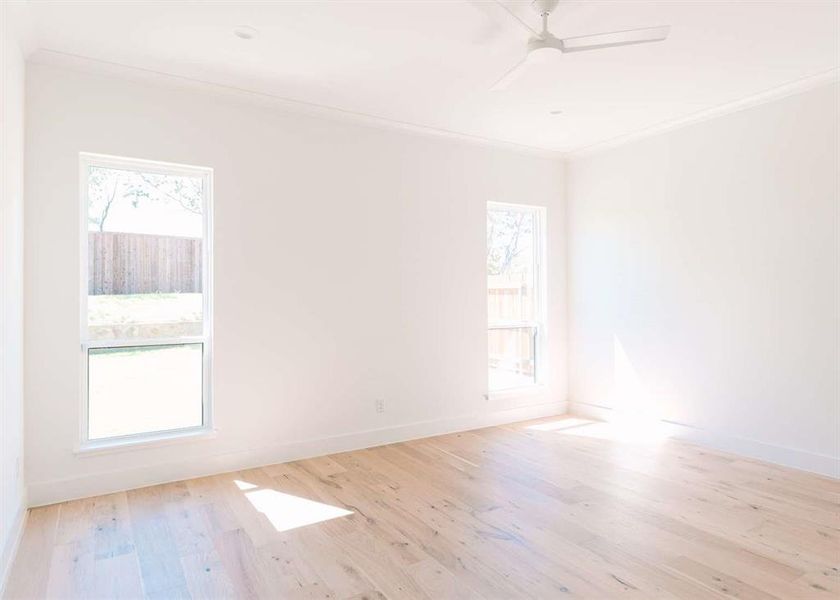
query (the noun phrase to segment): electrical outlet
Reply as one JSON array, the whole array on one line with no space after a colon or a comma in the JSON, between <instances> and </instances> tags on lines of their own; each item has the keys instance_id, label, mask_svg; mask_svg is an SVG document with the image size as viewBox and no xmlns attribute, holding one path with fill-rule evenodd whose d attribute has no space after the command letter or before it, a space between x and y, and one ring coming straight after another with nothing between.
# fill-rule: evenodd
<instances>
[{"instance_id":1,"label":"electrical outlet","mask_svg":"<svg viewBox=\"0 0 840 600\"><path fill-rule=\"evenodd\" d=\"M385 403L384 399L376 399L375 402L375 409L377 413L383 413L385 410Z\"/></svg>"}]
</instances>

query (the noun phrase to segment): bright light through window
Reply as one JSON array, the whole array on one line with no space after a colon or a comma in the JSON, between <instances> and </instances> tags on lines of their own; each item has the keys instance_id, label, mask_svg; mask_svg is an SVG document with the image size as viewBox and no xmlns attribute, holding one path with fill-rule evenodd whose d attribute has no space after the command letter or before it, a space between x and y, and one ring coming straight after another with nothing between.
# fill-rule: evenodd
<instances>
[{"instance_id":1,"label":"bright light through window","mask_svg":"<svg viewBox=\"0 0 840 600\"><path fill-rule=\"evenodd\" d=\"M488 370L489 390L501 390L533 385L539 381L539 365L542 360L544 331L542 324L543 297L541 271L542 239L542 212L540 208L490 203L487 214Z\"/></svg>"},{"instance_id":2,"label":"bright light through window","mask_svg":"<svg viewBox=\"0 0 840 600\"><path fill-rule=\"evenodd\" d=\"M88 354L89 436L91 440L161 431L200 427L203 421L202 384L202 344L184 344L164 346L154 345L123 348L91 348Z\"/></svg>"},{"instance_id":3,"label":"bright light through window","mask_svg":"<svg viewBox=\"0 0 840 600\"><path fill-rule=\"evenodd\" d=\"M202 177L113 168L91 164L88 168L88 332L91 339L155 338L202 334L202 261L204 221L204 194Z\"/></svg>"},{"instance_id":4,"label":"bright light through window","mask_svg":"<svg viewBox=\"0 0 840 600\"><path fill-rule=\"evenodd\" d=\"M211 173L208 169L84 154L82 160L84 223L82 345L86 379L85 442L199 428L209 425L210 305L210 227Z\"/></svg>"}]
</instances>

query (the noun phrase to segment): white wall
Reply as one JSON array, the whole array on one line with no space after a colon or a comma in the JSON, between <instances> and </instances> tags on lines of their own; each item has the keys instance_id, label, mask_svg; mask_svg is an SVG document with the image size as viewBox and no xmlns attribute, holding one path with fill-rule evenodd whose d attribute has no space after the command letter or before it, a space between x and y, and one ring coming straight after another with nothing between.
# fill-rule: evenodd
<instances>
[{"instance_id":1,"label":"white wall","mask_svg":"<svg viewBox=\"0 0 840 600\"><path fill-rule=\"evenodd\" d=\"M838 85L833 84L572 161L569 166L570 398L577 412L598 407L637 409L689 426L699 441L788 464L837 475L840 418L838 376L840 331L838 323L838 249Z\"/></svg>"},{"instance_id":2,"label":"white wall","mask_svg":"<svg viewBox=\"0 0 840 600\"><path fill-rule=\"evenodd\" d=\"M565 213L561 162L503 149L292 114L219 95L32 64L27 75L26 250L26 470L33 504L351 447L535 415L562 412L566 395L565 316ZM78 161L81 150L215 168L215 404L218 435L215 439L99 456L76 456L80 407ZM534 395L486 400L485 203L490 200L546 205L549 223L550 380L543 391ZM387 401L383 415L373 411L376 397Z\"/></svg>"},{"instance_id":3,"label":"white wall","mask_svg":"<svg viewBox=\"0 0 840 600\"><path fill-rule=\"evenodd\" d=\"M10 564L25 512L25 490L23 478L23 331L23 194L24 62L15 35L11 10L5 3L0 3L0 594Z\"/></svg>"}]
</instances>

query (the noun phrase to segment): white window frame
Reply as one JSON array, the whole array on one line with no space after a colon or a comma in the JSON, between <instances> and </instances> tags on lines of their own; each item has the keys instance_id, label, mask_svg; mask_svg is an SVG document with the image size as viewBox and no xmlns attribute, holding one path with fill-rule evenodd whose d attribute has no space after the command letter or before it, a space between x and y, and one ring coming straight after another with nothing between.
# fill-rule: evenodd
<instances>
[{"instance_id":1,"label":"white window frame","mask_svg":"<svg viewBox=\"0 0 840 600\"><path fill-rule=\"evenodd\" d=\"M534 381L530 384L506 388L490 389L489 374L489 362L487 368L488 397L497 397L520 393L537 391L545 386L548 344L546 324L547 320L546 253L546 207L539 206L491 201L487 203L487 212L498 210L528 213L534 216L534 253L535 319L527 321L496 321L491 323L488 316L487 330L504 329L533 328L535 333L534 347L535 357L534 366L535 372ZM485 224L487 219L485 214Z\"/></svg>"},{"instance_id":2,"label":"white window frame","mask_svg":"<svg viewBox=\"0 0 840 600\"><path fill-rule=\"evenodd\" d=\"M109 450L167 443L185 438L203 438L213 436L212 370L213 320L213 169L209 168L90 153L80 153L79 168L80 234L80 356L81 377L80 435L76 453L96 453ZM91 166L169 175L196 177L202 178L203 237L202 242L202 276L203 328L202 335L162 338L133 338L90 340L88 325L88 255L89 251L88 234L88 175ZM90 349L149 346L183 345L202 344L202 425L162 431L140 433L90 440L89 435L88 361Z\"/></svg>"}]
</instances>

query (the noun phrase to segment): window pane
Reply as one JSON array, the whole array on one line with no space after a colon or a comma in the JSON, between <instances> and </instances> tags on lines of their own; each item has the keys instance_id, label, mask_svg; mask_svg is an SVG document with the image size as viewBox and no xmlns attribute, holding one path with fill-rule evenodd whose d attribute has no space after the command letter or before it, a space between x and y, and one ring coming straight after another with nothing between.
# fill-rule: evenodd
<instances>
[{"instance_id":1,"label":"window pane","mask_svg":"<svg viewBox=\"0 0 840 600\"><path fill-rule=\"evenodd\" d=\"M88 356L89 439L96 439L201 426L203 422L202 380L203 344L147 346L90 349Z\"/></svg>"},{"instance_id":2,"label":"window pane","mask_svg":"<svg viewBox=\"0 0 840 600\"><path fill-rule=\"evenodd\" d=\"M519 387L534 384L536 380L535 361L535 352L536 329L532 327L521 327L517 328L488 329L489 365L489 386L491 390L498 390Z\"/></svg>"},{"instance_id":3,"label":"window pane","mask_svg":"<svg viewBox=\"0 0 840 600\"><path fill-rule=\"evenodd\" d=\"M510 321L531 321L536 319L535 234L535 216L533 211L509 210L502 208L490 208L488 212L487 235L488 313L489 322Z\"/></svg>"},{"instance_id":4,"label":"window pane","mask_svg":"<svg viewBox=\"0 0 840 600\"><path fill-rule=\"evenodd\" d=\"M203 335L202 312L202 261L204 193L202 178L90 166L88 174L88 327L90 339L154 338Z\"/></svg>"}]
</instances>

